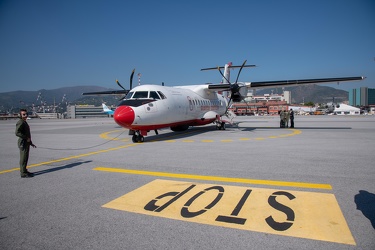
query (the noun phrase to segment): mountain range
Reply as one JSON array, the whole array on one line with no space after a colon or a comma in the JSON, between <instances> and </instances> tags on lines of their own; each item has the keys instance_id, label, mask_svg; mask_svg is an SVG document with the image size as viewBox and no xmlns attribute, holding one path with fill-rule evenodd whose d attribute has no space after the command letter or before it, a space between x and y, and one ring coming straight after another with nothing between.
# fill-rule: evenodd
<instances>
[{"instance_id":1,"label":"mountain range","mask_svg":"<svg viewBox=\"0 0 375 250\"><path fill-rule=\"evenodd\" d=\"M58 106L62 108L69 104L86 104L100 106L104 101L108 105L112 105L116 106L121 97L117 96L82 96L82 92L90 92L114 90L97 86L77 86L73 87L65 87L56 89L48 90L43 89L35 91L17 91L0 93L0 113L11 112L18 112L19 108L29 108L35 106ZM305 86L287 87L284 88L285 91L291 91L292 103L305 103L309 102L318 103L324 103L331 102L334 97L337 102L348 101L348 92L343 90L337 89L330 87L318 85L303 85ZM271 89L257 90L256 95L273 94L282 94L282 88Z\"/></svg>"}]
</instances>

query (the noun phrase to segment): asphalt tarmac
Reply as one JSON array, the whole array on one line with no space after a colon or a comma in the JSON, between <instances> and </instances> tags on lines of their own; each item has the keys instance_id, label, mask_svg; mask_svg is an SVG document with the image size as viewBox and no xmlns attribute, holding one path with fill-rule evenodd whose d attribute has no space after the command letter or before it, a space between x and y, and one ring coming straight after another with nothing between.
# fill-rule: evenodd
<instances>
[{"instance_id":1,"label":"asphalt tarmac","mask_svg":"<svg viewBox=\"0 0 375 250\"><path fill-rule=\"evenodd\" d=\"M375 249L375 116L295 116L295 129L279 128L279 117L252 117L235 117L236 124L227 127L225 131L216 129L213 125L191 128L184 132L176 133L167 129L159 131L157 136L152 130L142 143L133 143L127 131L121 128L110 118L66 120L27 120L31 128L33 142L38 148L30 150L29 171L36 173L33 178L20 178L18 163L19 155L15 133L15 120L0 121L0 249L226 249Z\"/></svg>"}]
</instances>

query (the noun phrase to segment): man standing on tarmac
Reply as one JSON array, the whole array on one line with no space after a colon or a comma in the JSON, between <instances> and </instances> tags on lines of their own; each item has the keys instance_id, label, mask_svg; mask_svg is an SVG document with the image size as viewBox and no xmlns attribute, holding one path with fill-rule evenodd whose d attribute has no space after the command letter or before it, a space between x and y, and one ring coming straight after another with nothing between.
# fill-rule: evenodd
<instances>
[{"instance_id":1,"label":"man standing on tarmac","mask_svg":"<svg viewBox=\"0 0 375 250\"><path fill-rule=\"evenodd\" d=\"M290 128L294 128L294 112L291 108L290 111L290 118L291 124Z\"/></svg>"},{"instance_id":2,"label":"man standing on tarmac","mask_svg":"<svg viewBox=\"0 0 375 250\"><path fill-rule=\"evenodd\" d=\"M285 119L285 127L288 128L289 126L290 114L288 110L283 111L286 113L284 113Z\"/></svg>"},{"instance_id":3,"label":"man standing on tarmac","mask_svg":"<svg viewBox=\"0 0 375 250\"><path fill-rule=\"evenodd\" d=\"M280 113L280 128L284 128L285 126L285 115L284 110L281 110Z\"/></svg>"},{"instance_id":4,"label":"man standing on tarmac","mask_svg":"<svg viewBox=\"0 0 375 250\"><path fill-rule=\"evenodd\" d=\"M34 176L34 174L27 171L26 167L28 162L30 145L31 146L35 148L37 147L32 143L31 136L30 128L27 122L26 121L28 116L27 111L26 109L21 109L19 114L19 118L20 118L16 125L15 135L20 138L18 140L18 145L20 152L20 170L21 178L29 178Z\"/></svg>"}]
</instances>

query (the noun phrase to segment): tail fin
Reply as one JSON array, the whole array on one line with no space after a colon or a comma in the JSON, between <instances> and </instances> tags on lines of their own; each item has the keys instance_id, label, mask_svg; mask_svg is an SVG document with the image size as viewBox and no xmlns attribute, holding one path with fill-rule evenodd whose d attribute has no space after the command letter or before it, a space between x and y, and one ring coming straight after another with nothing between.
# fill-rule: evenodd
<instances>
[{"instance_id":1,"label":"tail fin","mask_svg":"<svg viewBox=\"0 0 375 250\"><path fill-rule=\"evenodd\" d=\"M225 64L224 69L224 77L222 79L222 83L225 84L230 83L230 67L232 66L232 62L228 62L230 63Z\"/></svg>"},{"instance_id":2,"label":"tail fin","mask_svg":"<svg viewBox=\"0 0 375 250\"><path fill-rule=\"evenodd\" d=\"M113 115L114 113L114 111L110 109L103 103L102 102L103 112L104 112L108 114Z\"/></svg>"},{"instance_id":3,"label":"tail fin","mask_svg":"<svg viewBox=\"0 0 375 250\"><path fill-rule=\"evenodd\" d=\"M112 111L103 103L102 102L103 110L103 111L107 112L108 111Z\"/></svg>"}]
</instances>

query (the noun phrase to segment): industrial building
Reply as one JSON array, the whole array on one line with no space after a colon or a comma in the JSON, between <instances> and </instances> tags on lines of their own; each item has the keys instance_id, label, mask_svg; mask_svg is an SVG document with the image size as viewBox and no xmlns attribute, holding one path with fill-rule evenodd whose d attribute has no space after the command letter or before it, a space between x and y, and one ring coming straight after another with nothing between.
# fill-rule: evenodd
<instances>
[{"instance_id":1,"label":"industrial building","mask_svg":"<svg viewBox=\"0 0 375 250\"><path fill-rule=\"evenodd\" d=\"M107 113L103 112L103 110L102 106L86 105L71 105L67 107L67 117L68 119L85 118L91 118L106 117L110 116Z\"/></svg>"},{"instance_id":2,"label":"industrial building","mask_svg":"<svg viewBox=\"0 0 375 250\"><path fill-rule=\"evenodd\" d=\"M236 103L232 103L230 110L237 115L278 115L281 110L288 110L291 102L291 95L290 91L283 91L283 94L280 95L276 94L265 94L262 96L253 96L253 93L249 92L247 96L244 100L244 102Z\"/></svg>"},{"instance_id":3,"label":"industrial building","mask_svg":"<svg viewBox=\"0 0 375 250\"><path fill-rule=\"evenodd\" d=\"M349 105L354 106L363 106L361 107L370 106L375 106L375 89L373 89L366 87L362 87L358 88L349 90Z\"/></svg>"}]
</instances>

